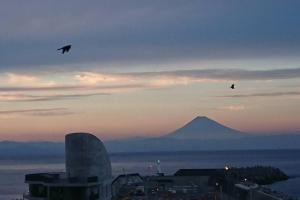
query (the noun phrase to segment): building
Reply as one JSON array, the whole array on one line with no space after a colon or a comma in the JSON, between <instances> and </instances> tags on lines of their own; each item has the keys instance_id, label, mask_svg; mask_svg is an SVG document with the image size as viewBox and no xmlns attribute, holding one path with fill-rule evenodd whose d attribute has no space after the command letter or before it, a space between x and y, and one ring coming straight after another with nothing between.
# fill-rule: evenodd
<instances>
[{"instance_id":1,"label":"building","mask_svg":"<svg viewBox=\"0 0 300 200\"><path fill-rule=\"evenodd\" d=\"M113 199L117 200L119 199L142 200L173 199L173 200L186 199L203 200L201 199L212 200L220 199L219 189L216 185L216 181L219 181L221 183L220 177L225 170L219 169L182 169L177 171L174 175L165 175L159 172L158 175L151 176L147 176L143 177L138 174L126 174L120 175L112 182Z\"/></svg>"},{"instance_id":2,"label":"building","mask_svg":"<svg viewBox=\"0 0 300 200\"><path fill-rule=\"evenodd\" d=\"M146 193L149 197L149 199L165 198L166 199L219 199L216 197L217 193L217 189L215 185L216 181L220 177L222 170L216 169L179 169L174 175L168 176L150 176L145 179L146 181Z\"/></svg>"},{"instance_id":3,"label":"building","mask_svg":"<svg viewBox=\"0 0 300 200\"><path fill-rule=\"evenodd\" d=\"M65 148L66 172L56 173L47 173L27 174L25 177L25 181L28 185L29 190L28 194L24 194L24 199L33 200L111 200L111 184L112 180L111 165L107 152L102 142L98 138L91 134L85 133L72 133L65 136Z\"/></svg>"},{"instance_id":4,"label":"building","mask_svg":"<svg viewBox=\"0 0 300 200\"><path fill-rule=\"evenodd\" d=\"M263 191L265 190L257 184L245 181L246 182L242 182L235 184L235 188L234 191L235 195L234 195L236 199L243 200L276 200L291 199L287 197L286 198L278 196L278 194L272 194L271 190L270 192Z\"/></svg>"},{"instance_id":5,"label":"building","mask_svg":"<svg viewBox=\"0 0 300 200\"><path fill-rule=\"evenodd\" d=\"M143 177L139 174L137 173L134 173L130 174L123 174L116 177L112 183L112 193L113 199L120 199L128 197L136 196L141 197L141 196L145 196L145 190Z\"/></svg>"}]
</instances>

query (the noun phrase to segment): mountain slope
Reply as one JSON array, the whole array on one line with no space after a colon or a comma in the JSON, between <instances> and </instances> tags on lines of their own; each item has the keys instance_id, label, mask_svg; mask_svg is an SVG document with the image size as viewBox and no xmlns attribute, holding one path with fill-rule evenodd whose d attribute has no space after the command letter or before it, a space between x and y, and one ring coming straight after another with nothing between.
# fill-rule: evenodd
<instances>
[{"instance_id":1,"label":"mountain slope","mask_svg":"<svg viewBox=\"0 0 300 200\"><path fill-rule=\"evenodd\" d=\"M217 122L206 117L196 117L196 118L181 128L171 133L161 137L151 138L132 138L104 141L105 146L109 152L149 152L172 151L199 151L232 150L248 150L283 149L299 149L300 145L300 132L295 132L294 134L284 133L275 135L269 134L246 134L231 128L222 125ZM40 157L44 158L48 156L52 157L55 156L64 157L64 143L48 142L24 142L0 141L0 159L6 158L8 159L24 157L24 158L33 157Z\"/></svg>"},{"instance_id":2,"label":"mountain slope","mask_svg":"<svg viewBox=\"0 0 300 200\"><path fill-rule=\"evenodd\" d=\"M203 117L197 117L191 121L181 128L178 129L173 132L166 135L165 137L176 139L194 139L209 140L214 139L212 140L231 139L237 139L242 137L246 135L245 134L241 132L231 128L225 126L217 122L206 117L202 116Z\"/></svg>"}]
</instances>

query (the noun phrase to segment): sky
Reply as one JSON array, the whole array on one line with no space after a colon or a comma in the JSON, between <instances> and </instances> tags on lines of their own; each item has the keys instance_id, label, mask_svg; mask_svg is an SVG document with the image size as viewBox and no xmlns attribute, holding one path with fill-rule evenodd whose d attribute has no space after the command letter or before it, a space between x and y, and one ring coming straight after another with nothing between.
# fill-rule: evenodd
<instances>
[{"instance_id":1,"label":"sky","mask_svg":"<svg viewBox=\"0 0 300 200\"><path fill-rule=\"evenodd\" d=\"M300 2L291 0L280 1L266 0L239 1L235 0L193 0L189 1L175 0L117 0L92 0L88 1L74 0L28 0L24 1L12 0L1 0L0 8L0 140L11 140L24 141L39 140L62 141L67 133L80 131L93 133L103 139L110 139L132 137L150 137L163 135L180 127L197 116L206 116L235 129L252 133L287 132L300 130L300 15L299 10ZM67 44L73 44L70 53L62 54L56 49ZM231 83L236 83L236 89L230 90Z\"/></svg>"}]
</instances>

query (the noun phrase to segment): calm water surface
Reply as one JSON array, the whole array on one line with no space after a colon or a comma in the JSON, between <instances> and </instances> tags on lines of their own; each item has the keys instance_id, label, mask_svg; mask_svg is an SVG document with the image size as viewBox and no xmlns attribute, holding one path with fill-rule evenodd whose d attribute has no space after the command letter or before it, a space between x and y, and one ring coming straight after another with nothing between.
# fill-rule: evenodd
<instances>
[{"instance_id":1,"label":"calm water surface","mask_svg":"<svg viewBox=\"0 0 300 200\"><path fill-rule=\"evenodd\" d=\"M295 177L286 181L280 182L273 185L271 187L279 191L285 192L295 197L300 198L300 150L271 150L269 151L234 151L198 152L146 153L125 153L111 154L111 159L114 176L120 174L124 171L127 173L137 172L143 174L154 174L156 170L155 165L157 160L161 160L161 168L164 173L171 174L182 168L222 168L226 165L235 166L235 167L261 165L278 167L290 176ZM0 158L0 200L9 200L15 198L21 197L22 193L26 191L26 186L24 183L24 175L28 173L44 172L55 171L53 172L64 171L64 158L32 159L24 159L20 160L16 159L9 160Z\"/></svg>"}]
</instances>

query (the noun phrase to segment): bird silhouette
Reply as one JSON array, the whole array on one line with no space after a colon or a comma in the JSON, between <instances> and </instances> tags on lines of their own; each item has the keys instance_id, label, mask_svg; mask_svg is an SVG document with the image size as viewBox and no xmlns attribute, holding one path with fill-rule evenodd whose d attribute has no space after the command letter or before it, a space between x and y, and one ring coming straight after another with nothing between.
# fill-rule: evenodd
<instances>
[{"instance_id":1,"label":"bird silhouette","mask_svg":"<svg viewBox=\"0 0 300 200\"><path fill-rule=\"evenodd\" d=\"M233 89L235 89L235 84L232 84L230 88Z\"/></svg>"},{"instance_id":2,"label":"bird silhouette","mask_svg":"<svg viewBox=\"0 0 300 200\"><path fill-rule=\"evenodd\" d=\"M68 45L64 46L56 50L62 50L62 54L66 53L64 52L69 52L70 48L71 50L71 45Z\"/></svg>"}]
</instances>

